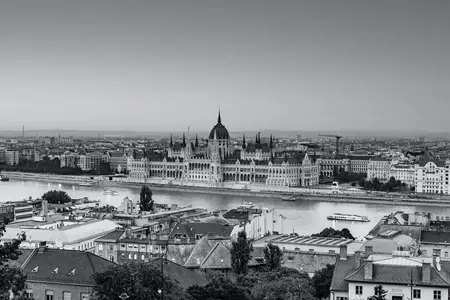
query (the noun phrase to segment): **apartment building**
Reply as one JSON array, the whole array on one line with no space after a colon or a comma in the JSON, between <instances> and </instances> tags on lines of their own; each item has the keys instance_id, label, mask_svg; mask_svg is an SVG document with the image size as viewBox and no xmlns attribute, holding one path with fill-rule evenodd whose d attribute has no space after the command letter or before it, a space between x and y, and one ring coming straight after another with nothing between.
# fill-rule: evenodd
<instances>
[{"instance_id":1,"label":"apartment building","mask_svg":"<svg viewBox=\"0 0 450 300\"><path fill-rule=\"evenodd\" d=\"M6 150L5 155L5 161L7 165L17 165L19 162L19 151L15 150Z\"/></svg>"},{"instance_id":2,"label":"apartment building","mask_svg":"<svg viewBox=\"0 0 450 300\"><path fill-rule=\"evenodd\" d=\"M437 194L450 194L449 176L450 174L450 160L444 161L421 161L415 165L415 180L416 192L420 193Z\"/></svg>"},{"instance_id":3,"label":"apartment building","mask_svg":"<svg viewBox=\"0 0 450 300\"><path fill-rule=\"evenodd\" d=\"M414 165L408 164L395 164L397 165L392 165L389 171L389 178L392 177L403 182L409 187L415 186L415 181L416 173Z\"/></svg>"},{"instance_id":4,"label":"apartment building","mask_svg":"<svg viewBox=\"0 0 450 300\"><path fill-rule=\"evenodd\" d=\"M381 181L388 180L389 178L389 172L391 168L391 160L387 158L378 157L374 157L369 160L367 168L367 178L370 180L377 178Z\"/></svg>"}]
</instances>

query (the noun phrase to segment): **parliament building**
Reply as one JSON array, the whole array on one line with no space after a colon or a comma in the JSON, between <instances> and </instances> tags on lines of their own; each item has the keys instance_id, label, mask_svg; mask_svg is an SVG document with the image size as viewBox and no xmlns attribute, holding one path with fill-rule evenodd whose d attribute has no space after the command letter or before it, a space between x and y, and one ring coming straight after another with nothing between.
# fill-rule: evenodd
<instances>
[{"instance_id":1,"label":"parliament building","mask_svg":"<svg viewBox=\"0 0 450 300\"><path fill-rule=\"evenodd\" d=\"M222 123L221 117L219 112L217 123L211 130L205 147L199 148L197 137L193 143L188 132L187 138L184 133L182 141L174 143L171 136L166 156L129 157L127 163L130 180L141 181L149 179L158 179L175 184L187 185L191 183L202 183L207 186L214 187L224 187L226 183L245 184L261 184L270 187L307 187L319 184L319 166L306 152L289 151L275 152L272 135L268 143L262 143L258 133L253 144L246 142L244 134L241 147L236 147L232 142L228 131Z\"/></svg>"}]
</instances>

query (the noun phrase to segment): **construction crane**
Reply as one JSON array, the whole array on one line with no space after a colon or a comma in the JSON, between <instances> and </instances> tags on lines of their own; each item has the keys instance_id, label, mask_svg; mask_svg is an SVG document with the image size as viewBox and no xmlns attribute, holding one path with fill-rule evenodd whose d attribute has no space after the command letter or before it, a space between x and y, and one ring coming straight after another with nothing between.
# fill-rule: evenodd
<instances>
[{"instance_id":1,"label":"construction crane","mask_svg":"<svg viewBox=\"0 0 450 300\"><path fill-rule=\"evenodd\" d=\"M332 137L336 138L336 158L338 158L339 152L339 141L342 137L343 136L334 135L320 134L317 136L328 137Z\"/></svg>"}]
</instances>

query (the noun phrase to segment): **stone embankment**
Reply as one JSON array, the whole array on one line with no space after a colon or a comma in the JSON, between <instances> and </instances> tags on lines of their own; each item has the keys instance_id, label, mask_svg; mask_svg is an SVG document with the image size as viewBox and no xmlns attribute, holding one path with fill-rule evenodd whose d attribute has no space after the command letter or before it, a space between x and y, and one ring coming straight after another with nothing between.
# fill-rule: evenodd
<instances>
[{"instance_id":1,"label":"stone embankment","mask_svg":"<svg viewBox=\"0 0 450 300\"><path fill-rule=\"evenodd\" d=\"M302 200L328 202L351 203L378 204L404 206L415 206L419 205L426 206L441 206L450 207L450 197L434 196L428 195L415 198L405 196L397 196L374 194L359 193L355 194L337 193L331 193L330 190L320 189L310 189L303 191L299 189L292 191L273 191L267 190L255 191L248 189L218 188L212 187L188 186L169 184L163 184L147 183L153 190L157 190L173 192L185 192L211 194L217 194L250 197L258 197L277 198L284 201L291 201ZM53 183L70 184L89 184L100 187L115 187L120 188L141 189L143 182L133 182L110 180L106 177L98 176L93 177L85 176L67 176L48 174L40 174L13 172L2 172L13 180L36 181L41 181Z\"/></svg>"}]
</instances>

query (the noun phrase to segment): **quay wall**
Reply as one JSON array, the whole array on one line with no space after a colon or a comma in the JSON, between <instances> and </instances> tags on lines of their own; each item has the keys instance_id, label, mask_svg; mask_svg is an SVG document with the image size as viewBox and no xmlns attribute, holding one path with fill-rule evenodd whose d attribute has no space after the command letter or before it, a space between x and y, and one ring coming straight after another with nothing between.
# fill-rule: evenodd
<instances>
[{"instance_id":1,"label":"quay wall","mask_svg":"<svg viewBox=\"0 0 450 300\"><path fill-rule=\"evenodd\" d=\"M349 203L381 204L386 205L399 205L403 206L408 205L414 206L418 205L427 206L441 206L450 207L450 198L446 197L438 197L434 198L427 196L429 198L416 198L398 197L364 194L342 194L331 193L325 190L314 190L310 189L308 192L298 191L267 191L269 190L256 191L245 189L221 188L164 184L146 183L154 190L173 192L185 192L209 194L232 195L246 197L258 197L277 198L281 200L290 201L302 200L328 202ZM2 172L10 178L15 180L48 182L66 184L91 184L98 187L115 187L120 188L141 189L143 182L132 182L112 180L106 180L107 176L71 176L48 174L40 174L13 172Z\"/></svg>"}]
</instances>

